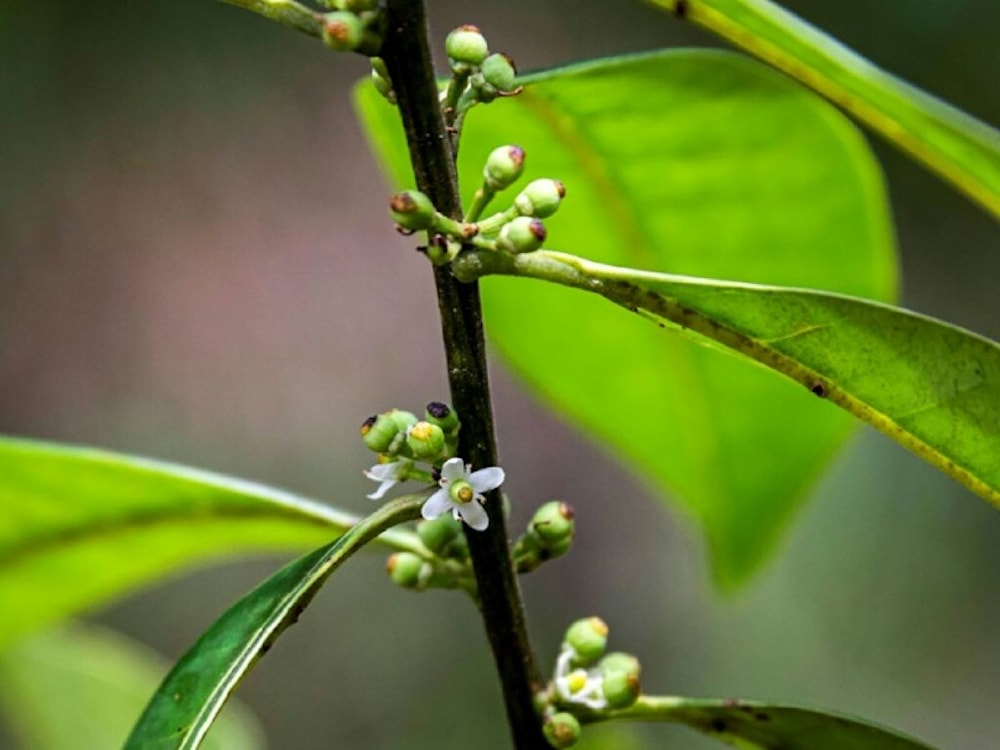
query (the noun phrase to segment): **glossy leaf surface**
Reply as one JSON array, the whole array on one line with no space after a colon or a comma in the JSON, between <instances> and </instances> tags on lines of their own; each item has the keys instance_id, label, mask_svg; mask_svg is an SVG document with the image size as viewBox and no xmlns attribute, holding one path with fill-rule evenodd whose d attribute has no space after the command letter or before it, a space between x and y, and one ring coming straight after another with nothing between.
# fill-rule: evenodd
<instances>
[{"instance_id":1,"label":"glossy leaf surface","mask_svg":"<svg viewBox=\"0 0 1000 750\"><path fill-rule=\"evenodd\" d=\"M982 205L994 215L1000 217L1000 132L963 112L889 74L819 30L768 0L648 0L649 2L703 26L818 91Z\"/></svg>"},{"instance_id":2,"label":"glossy leaf surface","mask_svg":"<svg viewBox=\"0 0 1000 750\"><path fill-rule=\"evenodd\" d=\"M527 76L523 93L471 112L462 135L460 170L467 199L476 190L484 158L497 144L516 143L527 151L525 180L552 176L565 182L568 195L558 213L546 221L549 247L565 248L607 263L711 277L822 288L884 301L895 294L895 258L881 175L858 131L830 105L762 65L729 53L686 50L593 62ZM487 333L507 361L540 396L681 501L705 528L718 581L732 585L745 578L762 560L852 426L851 420L762 370L677 337L666 337L601 301L561 290L500 279L484 284ZM411 180L395 112L365 85L358 90L361 109L375 144L398 182Z\"/></svg>"},{"instance_id":3,"label":"glossy leaf surface","mask_svg":"<svg viewBox=\"0 0 1000 750\"><path fill-rule=\"evenodd\" d=\"M928 745L890 730L848 716L796 707L730 699L712 700L665 697L643 697L635 706L615 713L613 718L681 723L729 744L748 750L897 750L930 750Z\"/></svg>"},{"instance_id":4,"label":"glossy leaf surface","mask_svg":"<svg viewBox=\"0 0 1000 750\"><path fill-rule=\"evenodd\" d=\"M239 682L286 628L293 624L328 577L356 551L393 525L417 518L428 493L408 495L389 502L351 528L338 540L290 563L240 600L218 619L176 664L149 703L125 746L125 750L192 750L199 747L216 716Z\"/></svg>"},{"instance_id":5,"label":"glossy leaf surface","mask_svg":"<svg viewBox=\"0 0 1000 750\"><path fill-rule=\"evenodd\" d=\"M167 575L212 560L254 553L311 549L338 536L357 521L356 517L276 489L204 471L92 449L0 437L0 613L0 648L12 639L48 623L103 602ZM413 534L396 531L386 541L405 547L415 543Z\"/></svg>"},{"instance_id":6,"label":"glossy leaf surface","mask_svg":"<svg viewBox=\"0 0 1000 750\"><path fill-rule=\"evenodd\" d=\"M119 748L169 667L163 658L137 643L109 630L75 624L33 636L0 653L0 711L21 741L21 746L33 750L79 750L83 748ZM251 714L239 705L230 705L207 737L204 746L208 750L261 750L265 745L261 730Z\"/></svg>"},{"instance_id":7,"label":"glossy leaf surface","mask_svg":"<svg viewBox=\"0 0 1000 750\"><path fill-rule=\"evenodd\" d=\"M486 269L547 280L598 293L632 310L641 310L710 341L721 344L792 379L823 400L827 400L867 422L1000 508L1000 345L968 331L897 307L818 291L725 282L623 269L595 263L564 254L543 251L519 256L491 252L470 254L456 261L456 273L478 276Z\"/></svg>"}]
</instances>

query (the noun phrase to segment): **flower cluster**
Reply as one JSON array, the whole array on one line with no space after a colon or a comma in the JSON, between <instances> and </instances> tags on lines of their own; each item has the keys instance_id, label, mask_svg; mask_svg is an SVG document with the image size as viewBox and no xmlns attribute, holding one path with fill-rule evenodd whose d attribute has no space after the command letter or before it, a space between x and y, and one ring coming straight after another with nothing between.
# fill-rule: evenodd
<instances>
[{"instance_id":1,"label":"flower cluster","mask_svg":"<svg viewBox=\"0 0 1000 750\"><path fill-rule=\"evenodd\" d=\"M409 412L397 408L365 419L361 428L362 438L368 448L378 453L378 463L364 472L366 477L378 483L379 487L367 496L374 500L381 499L392 487L409 479L436 481L439 487L427 500L422 509L423 518L430 520L448 514L477 530L488 528L489 518L484 505L486 493L500 486L504 480L504 471L498 467L489 467L473 471L471 466L455 455L461 425L453 409L440 401L427 404L423 420Z\"/></svg>"},{"instance_id":2,"label":"flower cluster","mask_svg":"<svg viewBox=\"0 0 1000 750\"><path fill-rule=\"evenodd\" d=\"M627 707L636 701L641 691L639 679L640 667L638 660L632 655L620 652L605 655L608 627L599 617L589 617L574 622L566 632L553 677L553 689L557 703L567 707L578 705L595 710L607 708L617 709Z\"/></svg>"}]
</instances>

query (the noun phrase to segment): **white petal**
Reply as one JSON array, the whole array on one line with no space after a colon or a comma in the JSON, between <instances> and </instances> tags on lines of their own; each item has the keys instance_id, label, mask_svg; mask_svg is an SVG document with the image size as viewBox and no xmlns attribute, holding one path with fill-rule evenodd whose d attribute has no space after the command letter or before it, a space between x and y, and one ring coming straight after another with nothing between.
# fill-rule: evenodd
<instances>
[{"instance_id":1,"label":"white petal","mask_svg":"<svg viewBox=\"0 0 1000 750\"><path fill-rule=\"evenodd\" d=\"M468 480L476 492L486 492L494 489L500 486L504 481L505 477L505 473L503 469L499 467L489 467L473 472L468 478Z\"/></svg>"},{"instance_id":2,"label":"white petal","mask_svg":"<svg viewBox=\"0 0 1000 750\"><path fill-rule=\"evenodd\" d=\"M366 477L375 481L383 482L387 480L395 480L398 476L401 466L401 462L396 461L383 464L377 464L373 466L368 470L364 472Z\"/></svg>"},{"instance_id":3,"label":"white petal","mask_svg":"<svg viewBox=\"0 0 1000 750\"><path fill-rule=\"evenodd\" d=\"M445 462L441 469L441 474L443 485L450 481L464 479L466 475L466 468L462 458L452 458Z\"/></svg>"},{"instance_id":4,"label":"white petal","mask_svg":"<svg viewBox=\"0 0 1000 750\"><path fill-rule=\"evenodd\" d=\"M468 502L457 507L458 511L461 516L462 520L472 528L478 531L483 531L488 527L489 519L487 512L478 502Z\"/></svg>"},{"instance_id":5,"label":"white petal","mask_svg":"<svg viewBox=\"0 0 1000 750\"><path fill-rule=\"evenodd\" d=\"M430 520L437 518L451 509L453 504L449 497L447 490L441 489L432 494L424 504L421 511L423 518Z\"/></svg>"},{"instance_id":6,"label":"white petal","mask_svg":"<svg viewBox=\"0 0 1000 750\"><path fill-rule=\"evenodd\" d=\"M394 479L388 479L381 482L381 483L377 490L367 495L367 497L373 500L378 500L382 498L388 490L392 488L398 482Z\"/></svg>"}]
</instances>

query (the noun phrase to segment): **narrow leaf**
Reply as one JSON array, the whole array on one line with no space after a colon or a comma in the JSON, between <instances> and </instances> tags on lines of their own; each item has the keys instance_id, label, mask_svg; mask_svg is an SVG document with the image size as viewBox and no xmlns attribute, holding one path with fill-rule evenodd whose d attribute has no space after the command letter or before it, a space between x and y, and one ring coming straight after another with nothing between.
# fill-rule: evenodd
<instances>
[{"instance_id":1,"label":"narrow leaf","mask_svg":"<svg viewBox=\"0 0 1000 750\"><path fill-rule=\"evenodd\" d=\"M817 396L836 405L867 422L1000 508L1000 346L986 338L925 316L874 302L818 291L691 278L612 267L561 253L541 251L518 256L492 252L471 253L456 260L457 275L470 280L486 271L534 277L598 293L631 310L642 310L725 346L791 378Z\"/></svg>"},{"instance_id":2,"label":"narrow leaf","mask_svg":"<svg viewBox=\"0 0 1000 750\"><path fill-rule=\"evenodd\" d=\"M545 221L552 247L585 248L596 261L700 276L823 289L887 302L896 296L896 264L888 210L880 171L858 130L831 105L786 77L741 55L706 50L676 50L589 62L527 75L523 93L471 111L463 128L459 171L467 199L479 184L485 155L502 143L518 144L526 151L525 180L550 176L564 181L567 193L558 213ZM857 423L836 410L825 409L785 381L678 337L664 337L651 327L623 325L621 310L551 285L527 285L499 278L483 287L487 336L508 364L534 392L652 482L662 497L678 502L697 519L707 536L715 580L730 587L747 579L771 551L819 475ZM359 106L382 157L398 181L411 179L397 113L366 84L358 89ZM607 415L639 415L625 429ZM517 186L496 200L496 211L508 205Z\"/></svg>"},{"instance_id":3,"label":"narrow leaf","mask_svg":"<svg viewBox=\"0 0 1000 750\"><path fill-rule=\"evenodd\" d=\"M277 489L204 471L99 450L0 437L0 613L0 648L12 639L51 622L112 599L158 578L213 560L254 553L309 550L340 535L358 521L356 517ZM395 530L386 536L384 542L403 549L421 548L413 533Z\"/></svg>"},{"instance_id":4,"label":"narrow leaf","mask_svg":"<svg viewBox=\"0 0 1000 750\"><path fill-rule=\"evenodd\" d=\"M767 750L905 750L930 750L930 746L901 734L855 718L833 713L789 706L733 699L698 699L643 696L633 707L611 713L608 718L679 723L740 748Z\"/></svg>"},{"instance_id":5,"label":"narrow leaf","mask_svg":"<svg viewBox=\"0 0 1000 750\"><path fill-rule=\"evenodd\" d=\"M648 0L648 2L703 26L818 91L996 215L1000 215L1000 132L963 112L885 72L818 29L767 0Z\"/></svg>"},{"instance_id":6,"label":"narrow leaf","mask_svg":"<svg viewBox=\"0 0 1000 750\"><path fill-rule=\"evenodd\" d=\"M72 750L121 747L146 703L170 667L161 656L115 632L90 625L75 624L33 636L0 653L0 710L24 747L33 750ZM205 750L257 750L264 747L262 731L252 715L242 706L230 704L205 740Z\"/></svg>"},{"instance_id":7,"label":"narrow leaf","mask_svg":"<svg viewBox=\"0 0 1000 750\"><path fill-rule=\"evenodd\" d=\"M285 629L293 624L328 577L357 550L393 526L418 517L427 493L405 496L391 501L344 533L337 541L302 557L286 566L240 600L218 619L176 664L148 705L125 745L125 750L192 750L199 747L213 721L236 686Z\"/></svg>"}]
</instances>

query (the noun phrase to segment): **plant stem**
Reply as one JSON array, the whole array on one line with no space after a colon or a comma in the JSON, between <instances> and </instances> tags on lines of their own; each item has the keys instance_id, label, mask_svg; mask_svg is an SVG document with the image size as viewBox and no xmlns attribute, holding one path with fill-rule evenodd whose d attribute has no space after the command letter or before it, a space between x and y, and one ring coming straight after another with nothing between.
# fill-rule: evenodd
<instances>
[{"instance_id":1,"label":"plant stem","mask_svg":"<svg viewBox=\"0 0 1000 750\"><path fill-rule=\"evenodd\" d=\"M381 53L390 75L406 135L418 189L427 194L439 211L459 221L462 215L452 145L441 112L428 42L426 15L423 0L387 0L387 32ZM500 492L486 494L490 523L486 532L466 531L480 597L480 608L500 679L515 747L521 750L541 750L549 747L541 732L541 721L534 708L534 696L542 687L527 636L523 607L510 553ZM478 284L457 282L448 266L434 268L452 402L462 420L459 454L476 468L496 465L497 460Z\"/></svg>"}]
</instances>

